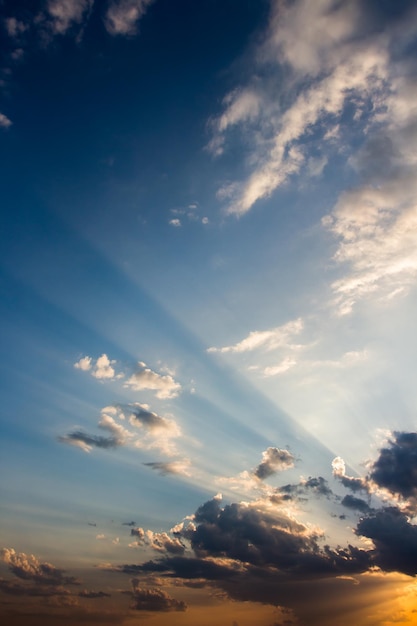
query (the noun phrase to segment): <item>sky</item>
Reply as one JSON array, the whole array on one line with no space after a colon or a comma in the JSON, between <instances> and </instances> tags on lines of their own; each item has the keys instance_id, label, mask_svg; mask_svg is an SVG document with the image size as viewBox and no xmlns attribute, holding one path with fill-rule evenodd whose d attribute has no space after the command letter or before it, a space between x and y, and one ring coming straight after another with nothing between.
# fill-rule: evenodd
<instances>
[{"instance_id":1,"label":"sky","mask_svg":"<svg viewBox=\"0 0 417 626\"><path fill-rule=\"evenodd\" d=\"M111 624L123 626L377 626L417 624L417 335L414 328L417 299L417 5L410 0L1 0L0 5L0 287L1 397L0 428L0 615L7 626L82 626Z\"/></svg>"}]
</instances>

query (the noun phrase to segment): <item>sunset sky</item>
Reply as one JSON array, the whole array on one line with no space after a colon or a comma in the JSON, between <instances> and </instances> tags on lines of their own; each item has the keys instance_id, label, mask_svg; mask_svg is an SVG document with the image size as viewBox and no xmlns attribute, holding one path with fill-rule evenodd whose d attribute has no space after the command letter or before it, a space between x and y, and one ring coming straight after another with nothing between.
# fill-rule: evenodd
<instances>
[{"instance_id":1,"label":"sunset sky","mask_svg":"<svg viewBox=\"0 0 417 626\"><path fill-rule=\"evenodd\" d=\"M0 104L1 212L0 247L1 432L0 617L6 626L137 626L377 626L417 624L417 338L417 4L410 0L4 0L0 4Z\"/></svg>"}]
</instances>

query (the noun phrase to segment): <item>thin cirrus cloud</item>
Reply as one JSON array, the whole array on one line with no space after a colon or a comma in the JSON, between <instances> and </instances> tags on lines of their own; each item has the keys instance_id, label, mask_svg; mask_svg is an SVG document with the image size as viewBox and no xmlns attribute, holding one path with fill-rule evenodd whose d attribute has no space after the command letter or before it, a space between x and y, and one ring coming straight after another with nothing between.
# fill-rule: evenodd
<instances>
[{"instance_id":1,"label":"thin cirrus cloud","mask_svg":"<svg viewBox=\"0 0 417 626\"><path fill-rule=\"evenodd\" d=\"M210 347L207 351L213 353L238 353L252 351L258 349L263 349L268 351L289 345L292 338L300 333L304 327L303 319L299 318L278 327L264 331L251 331L247 337L233 345L224 346L219 348L215 347Z\"/></svg>"},{"instance_id":2,"label":"thin cirrus cloud","mask_svg":"<svg viewBox=\"0 0 417 626\"><path fill-rule=\"evenodd\" d=\"M371 17L372 8L357 1L336 3L332 0L314 3L298 0L292 3L275 2L266 34L253 53L252 74L246 84L232 90L223 100L223 111L209 123L214 135L207 146L214 156L219 156L228 149L230 129L239 129L241 138L252 150L246 167L247 175L242 180L225 181L218 191L218 198L226 203L226 212L240 216L253 209L257 202L268 197L297 173L304 177L321 175L331 154L348 153L347 165L360 176L360 185L341 194L334 207L322 221L322 227L336 239L338 247L333 260L343 275L332 283L333 304L340 315L349 314L361 299L374 295L394 298L408 291L417 274L416 245L416 164L415 151L417 110L416 103L417 84L406 63L401 63L393 51L398 47L398 35L401 30L404 49L414 35L415 12L405 20L377 29ZM354 111L352 124L362 139L359 149L351 143L343 117L351 107ZM276 66L276 80L270 70Z\"/></svg>"}]
</instances>

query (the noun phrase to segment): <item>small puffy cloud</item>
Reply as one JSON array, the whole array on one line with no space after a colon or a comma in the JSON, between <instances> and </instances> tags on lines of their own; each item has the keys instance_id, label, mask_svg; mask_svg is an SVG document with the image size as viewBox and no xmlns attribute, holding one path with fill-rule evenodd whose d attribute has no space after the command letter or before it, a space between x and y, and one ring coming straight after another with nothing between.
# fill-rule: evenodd
<instances>
[{"instance_id":1,"label":"small puffy cloud","mask_svg":"<svg viewBox=\"0 0 417 626\"><path fill-rule=\"evenodd\" d=\"M9 128L12 124L11 120L4 114L2 113L0 113L0 128L5 128L5 129Z\"/></svg>"},{"instance_id":2,"label":"small puffy cloud","mask_svg":"<svg viewBox=\"0 0 417 626\"><path fill-rule=\"evenodd\" d=\"M110 360L108 356L103 353L100 357L95 360L88 356L84 356L74 364L74 367L83 371L89 371L94 378L101 379L113 379L116 374L113 365L117 362L114 360Z\"/></svg>"},{"instance_id":3,"label":"small puffy cloud","mask_svg":"<svg viewBox=\"0 0 417 626\"><path fill-rule=\"evenodd\" d=\"M124 384L125 387L133 389L135 391L150 390L155 391L155 395L161 399L166 399L175 398L179 393L181 389L181 385L169 374L163 375L157 373L149 368L145 367L143 363L137 363L140 369L129 377Z\"/></svg>"},{"instance_id":4,"label":"small puffy cloud","mask_svg":"<svg viewBox=\"0 0 417 626\"><path fill-rule=\"evenodd\" d=\"M83 21L85 16L92 8L94 0L48 0L46 9L49 15L51 28L54 34L65 34L73 24L79 24Z\"/></svg>"},{"instance_id":5,"label":"small puffy cloud","mask_svg":"<svg viewBox=\"0 0 417 626\"><path fill-rule=\"evenodd\" d=\"M368 503L364 500L360 498L354 496L348 493L341 501L342 506L358 511L362 513L366 513L370 511L370 507Z\"/></svg>"},{"instance_id":6,"label":"small puffy cloud","mask_svg":"<svg viewBox=\"0 0 417 626\"><path fill-rule=\"evenodd\" d=\"M264 368L263 373L265 377L270 377L280 375L288 371L297 365L297 360L292 357L285 357L278 365L270 366Z\"/></svg>"},{"instance_id":7,"label":"small puffy cloud","mask_svg":"<svg viewBox=\"0 0 417 626\"><path fill-rule=\"evenodd\" d=\"M254 475L258 478L262 480L271 476L280 471L288 469L294 466L294 456L287 450L274 447L270 447L262 453L262 462L254 469Z\"/></svg>"},{"instance_id":8,"label":"small puffy cloud","mask_svg":"<svg viewBox=\"0 0 417 626\"><path fill-rule=\"evenodd\" d=\"M170 225L177 228L181 226L181 220L177 218L174 218L169 221L169 223Z\"/></svg>"},{"instance_id":9,"label":"small puffy cloud","mask_svg":"<svg viewBox=\"0 0 417 626\"><path fill-rule=\"evenodd\" d=\"M304 324L302 319L298 318L278 327L265 331L251 331L248 336L239 342L233 345L225 346L220 348L212 347L208 348L208 352L233 353L238 353L250 351L258 349L263 349L268 351L287 346L295 335L297 335L304 329Z\"/></svg>"},{"instance_id":10,"label":"small puffy cloud","mask_svg":"<svg viewBox=\"0 0 417 626\"><path fill-rule=\"evenodd\" d=\"M6 548L1 551L2 560L6 563L13 574L20 579L32 581L38 584L49 585L58 585L69 584L76 585L80 583L75 578L64 575L64 570L59 569L46 562L41 562L33 555L28 555L22 552L18 553L12 548Z\"/></svg>"},{"instance_id":11,"label":"small puffy cloud","mask_svg":"<svg viewBox=\"0 0 417 626\"><path fill-rule=\"evenodd\" d=\"M136 34L138 22L145 13L148 7L154 0L112 0L108 8L105 18L105 25L109 34L114 35L118 35L131 36Z\"/></svg>"},{"instance_id":12,"label":"small puffy cloud","mask_svg":"<svg viewBox=\"0 0 417 626\"><path fill-rule=\"evenodd\" d=\"M163 476L171 475L177 475L190 476L190 461L187 459L183 459L175 461L167 462L147 462L143 464Z\"/></svg>"},{"instance_id":13,"label":"small puffy cloud","mask_svg":"<svg viewBox=\"0 0 417 626\"><path fill-rule=\"evenodd\" d=\"M14 17L9 17L4 20L4 24L7 32L10 37L13 38L17 37L27 30L27 25L23 22L18 20Z\"/></svg>"},{"instance_id":14,"label":"small puffy cloud","mask_svg":"<svg viewBox=\"0 0 417 626\"><path fill-rule=\"evenodd\" d=\"M132 579L132 591L131 593L133 600L131 607L134 610L148 612L157 612L186 611L187 606L184 602L171 597L166 592L161 589L144 587L140 586L140 581L136 579Z\"/></svg>"}]
</instances>

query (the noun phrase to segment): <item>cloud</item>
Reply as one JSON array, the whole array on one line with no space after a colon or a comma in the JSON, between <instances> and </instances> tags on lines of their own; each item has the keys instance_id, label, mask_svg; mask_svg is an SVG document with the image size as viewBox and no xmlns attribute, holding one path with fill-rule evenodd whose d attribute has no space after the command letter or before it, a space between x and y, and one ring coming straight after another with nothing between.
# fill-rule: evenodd
<instances>
[{"instance_id":1,"label":"cloud","mask_svg":"<svg viewBox=\"0 0 417 626\"><path fill-rule=\"evenodd\" d=\"M15 38L19 37L22 33L26 31L28 27L24 22L20 21L14 17L9 17L4 20L5 27L8 34L11 38Z\"/></svg>"},{"instance_id":2,"label":"cloud","mask_svg":"<svg viewBox=\"0 0 417 626\"><path fill-rule=\"evenodd\" d=\"M70 444L89 452L94 448L110 449L128 445L141 449L149 450L157 449L170 456L178 453L174 441L181 436L181 431L175 420L163 417L149 410L149 406L136 403L131 404L107 406L102 409L98 427L110 432L110 436L106 437L85 432L78 429L57 438L60 442ZM186 473L187 460L172 463L172 470L177 469L176 473ZM125 427L126 420L134 430ZM171 464L167 464L168 469Z\"/></svg>"},{"instance_id":3,"label":"cloud","mask_svg":"<svg viewBox=\"0 0 417 626\"><path fill-rule=\"evenodd\" d=\"M78 585L79 583L76 578L64 575L64 570L59 569L46 562L41 562L33 555L26 555L24 552L18 553L12 548L4 548L1 552L2 559L8 566L10 571L17 577L23 580L31 581L43 585L64 585L62 584Z\"/></svg>"},{"instance_id":4,"label":"cloud","mask_svg":"<svg viewBox=\"0 0 417 626\"><path fill-rule=\"evenodd\" d=\"M152 612L186 611L187 606L184 602L171 597L164 591L162 589L141 587L139 580L133 578L132 583L133 589L131 593L133 600L131 608L137 611Z\"/></svg>"},{"instance_id":5,"label":"cloud","mask_svg":"<svg viewBox=\"0 0 417 626\"><path fill-rule=\"evenodd\" d=\"M181 220L177 218L175 218L170 220L169 219L169 224L175 227L181 227Z\"/></svg>"},{"instance_id":6,"label":"cloud","mask_svg":"<svg viewBox=\"0 0 417 626\"><path fill-rule=\"evenodd\" d=\"M396 507L386 507L376 511L360 520L356 530L357 534L370 538L375 545L375 550L371 552L374 563L384 571L398 571L413 576L417 575L417 526L410 523L408 517Z\"/></svg>"},{"instance_id":7,"label":"cloud","mask_svg":"<svg viewBox=\"0 0 417 626\"><path fill-rule=\"evenodd\" d=\"M98 598L111 597L111 594L101 591L93 591L83 590L78 593L78 596L83 598L94 599Z\"/></svg>"},{"instance_id":8,"label":"cloud","mask_svg":"<svg viewBox=\"0 0 417 626\"><path fill-rule=\"evenodd\" d=\"M270 447L262 453L262 462L254 469L254 475L258 478L262 480L271 476L280 471L288 469L294 466L294 457L288 450L284 450L274 447Z\"/></svg>"},{"instance_id":9,"label":"cloud","mask_svg":"<svg viewBox=\"0 0 417 626\"><path fill-rule=\"evenodd\" d=\"M322 140L321 151L326 150L326 131L330 123L337 124L348 104L355 103L357 111L369 104L373 107L372 114L368 114L368 123L380 113L382 96L388 94L388 54L386 42L373 33L366 33L364 27L363 10L358 2L337 3L332 0L325 0L312 4L305 0L290 2L274 2L266 35L255 51L252 68L254 78L248 81L248 85L233 91L223 99L224 110L211 124L214 134L209 147L214 154L220 155L225 149L228 132L232 127L238 126L244 142L252 146L252 153L248 162L249 173L245 180L226 184L220 191L220 196L230 199L226 212L241 215L252 209L256 202L269 196L290 177L304 169L305 175L319 175L328 159L327 154L319 154L314 164L308 152L313 142L318 143L318 139L312 139L312 131Z\"/></svg>"},{"instance_id":10,"label":"cloud","mask_svg":"<svg viewBox=\"0 0 417 626\"><path fill-rule=\"evenodd\" d=\"M105 437L86 433L80 430L74 431L64 436L61 436L57 439L62 442L77 446L89 453L93 447L105 449L110 449L125 445L133 436L129 431L119 424L109 415L103 413L97 426L112 433L110 437Z\"/></svg>"},{"instance_id":11,"label":"cloud","mask_svg":"<svg viewBox=\"0 0 417 626\"><path fill-rule=\"evenodd\" d=\"M413 432L394 432L392 438L388 442L388 446L381 449L378 458L371 467L370 474L370 478L380 487L384 488L406 500L408 499L413 506L417 504L417 433Z\"/></svg>"},{"instance_id":12,"label":"cloud","mask_svg":"<svg viewBox=\"0 0 417 626\"><path fill-rule=\"evenodd\" d=\"M181 389L181 386L170 374L162 375L146 367L143 363L137 363L140 369L128 378L124 385L136 391L147 390L155 391L156 398L164 399L169 399L177 397Z\"/></svg>"},{"instance_id":13,"label":"cloud","mask_svg":"<svg viewBox=\"0 0 417 626\"><path fill-rule=\"evenodd\" d=\"M54 34L64 34L75 24L79 24L83 21L85 16L92 8L94 0L48 0L46 8L50 18L50 26Z\"/></svg>"},{"instance_id":14,"label":"cloud","mask_svg":"<svg viewBox=\"0 0 417 626\"><path fill-rule=\"evenodd\" d=\"M120 35L131 36L136 34L138 22L145 13L148 7L152 4L153 0L113 0L110 4L105 17L105 26L110 35Z\"/></svg>"},{"instance_id":15,"label":"cloud","mask_svg":"<svg viewBox=\"0 0 417 626\"><path fill-rule=\"evenodd\" d=\"M369 486L367 479L361 478L351 477L346 474L346 468L344 460L340 457L336 457L332 462L333 474L345 487L353 491L363 491L368 492L370 487Z\"/></svg>"},{"instance_id":16,"label":"cloud","mask_svg":"<svg viewBox=\"0 0 417 626\"><path fill-rule=\"evenodd\" d=\"M110 360L106 354L103 354L95 360L88 356L82 357L79 361L74 364L74 367L83 371L89 371L94 378L101 379L112 379L116 376L113 366L116 362L115 360Z\"/></svg>"},{"instance_id":17,"label":"cloud","mask_svg":"<svg viewBox=\"0 0 417 626\"><path fill-rule=\"evenodd\" d=\"M0 590L4 593L15 596L26 596L46 598L54 596L70 596L71 592L63 587L59 586L52 586L33 584L32 585L16 581L8 580L0 577Z\"/></svg>"},{"instance_id":18,"label":"cloud","mask_svg":"<svg viewBox=\"0 0 417 626\"><path fill-rule=\"evenodd\" d=\"M346 507L363 513L367 513L371 510L369 504L364 500L348 494L342 499L341 504Z\"/></svg>"},{"instance_id":19,"label":"cloud","mask_svg":"<svg viewBox=\"0 0 417 626\"><path fill-rule=\"evenodd\" d=\"M5 129L9 128L12 124L11 120L4 114L2 113L0 113L0 128L5 128Z\"/></svg>"},{"instance_id":20,"label":"cloud","mask_svg":"<svg viewBox=\"0 0 417 626\"><path fill-rule=\"evenodd\" d=\"M163 476L170 475L179 475L190 476L189 467L190 469L190 461L187 459L182 459L182 460L167 462L148 462L144 463L144 465L156 471Z\"/></svg>"},{"instance_id":21,"label":"cloud","mask_svg":"<svg viewBox=\"0 0 417 626\"><path fill-rule=\"evenodd\" d=\"M225 346L220 348L212 347L208 348L207 352L213 352L228 353L226 352L238 353L250 351L263 348L268 351L276 349L280 347L286 347L294 335L300 334L304 327L303 319L299 318L278 327L265 331L251 331L248 336L239 342L233 345Z\"/></svg>"}]
</instances>

